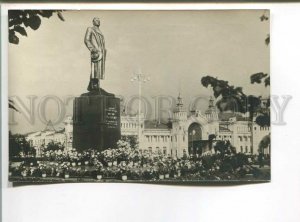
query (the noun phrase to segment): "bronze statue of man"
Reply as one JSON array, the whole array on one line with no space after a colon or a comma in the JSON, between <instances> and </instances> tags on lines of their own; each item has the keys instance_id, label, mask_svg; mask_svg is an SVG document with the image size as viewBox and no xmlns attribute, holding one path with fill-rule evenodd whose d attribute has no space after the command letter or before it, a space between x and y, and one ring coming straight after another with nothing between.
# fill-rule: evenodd
<instances>
[{"instance_id":1,"label":"bronze statue of man","mask_svg":"<svg viewBox=\"0 0 300 222\"><path fill-rule=\"evenodd\" d=\"M88 87L88 91L100 90L99 83L100 79L104 79L105 69L105 65L106 53L104 36L100 30L99 28L100 26L100 19L98 18L94 18L93 21L93 27L88 27L86 32L84 41L86 46L90 50L91 54L91 72L89 85Z\"/></svg>"}]
</instances>

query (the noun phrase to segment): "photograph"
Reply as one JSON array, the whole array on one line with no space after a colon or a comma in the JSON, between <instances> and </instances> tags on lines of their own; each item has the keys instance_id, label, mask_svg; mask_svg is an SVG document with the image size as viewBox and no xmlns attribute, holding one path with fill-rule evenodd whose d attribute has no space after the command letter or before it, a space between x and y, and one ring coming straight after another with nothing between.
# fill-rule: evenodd
<instances>
[{"instance_id":1,"label":"photograph","mask_svg":"<svg viewBox=\"0 0 300 222\"><path fill-rule=\"evenodd\" d=\"M8 14L8 66L8 144L9 164L8 180L14 184L89 183L140 183L181 185L190 184L197 186L201 184L271 182L270 55L270 11L261 9L219 10L67 10L9 9Z\"/></svg>"}]
</instances>

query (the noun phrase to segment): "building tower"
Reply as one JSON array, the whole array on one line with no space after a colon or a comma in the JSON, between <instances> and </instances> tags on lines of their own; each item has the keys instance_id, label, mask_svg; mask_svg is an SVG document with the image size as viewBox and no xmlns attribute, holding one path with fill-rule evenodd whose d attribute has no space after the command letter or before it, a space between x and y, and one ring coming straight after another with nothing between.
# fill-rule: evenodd
<instances>
[{"instance_id":1,"label":"building tower","mask_svg":"<svg viewBox=\"0 0 300 222\"><path fill-rule=\"evenodd\" d=\"M205 117L207 118L208 122L211 122L218 121L218 112L216 106L215 106L213 97L211 96L209 100L209 104L208 108L205 112Z\"/></svg>"},{"instance_id":2,"label":"building tower","mask_svg":"<svg viewBox=\"0 0 300 222\"><path fill-rule=\"evenodd\" d=\"M186 121L187 119L187 112L184 108L183 104L183 100L180 94L180 92L177 98L177 102L174 112L174 120L177 121Z\"/></svg>"},{"instance_id":3,"label":"building tower","mask_svg":"<svg viewBox=\"0 0 300 222\"><path fill-rule=\"evenodd\" d=\"M183 102L183 100L179 92L179 95L177 99L177 103L173 113L174 118L173 119L172 129L171 133L172 141L172 155L175 156L182 157L185 152L188 156L188 148L187 150L188 144L188 137L185 128L187 121L187 112L184 107Z\"/></svg>"}]
</instances>

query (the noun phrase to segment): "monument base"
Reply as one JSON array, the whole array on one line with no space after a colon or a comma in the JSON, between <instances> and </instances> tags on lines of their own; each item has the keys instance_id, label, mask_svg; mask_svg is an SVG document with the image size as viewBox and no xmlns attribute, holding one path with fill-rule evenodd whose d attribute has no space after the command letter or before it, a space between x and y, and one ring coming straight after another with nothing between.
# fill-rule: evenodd
<instances>
[{"instance_id":1,"label":"monument base","mask_svg":"<svg viewBox=\"0 0 300 222\"><path fill-rule=\"evenodd\" d=\"M117 141L121 138L120 121L120 99L115 97L113 94L108 93L101 89L97 91L93 91L83 94L79 97L75 98L73 106L73 147L80 151L91 149L95 149L100 151L104 150L108 148L116 148Z\"/></svg>"}]
</instances>

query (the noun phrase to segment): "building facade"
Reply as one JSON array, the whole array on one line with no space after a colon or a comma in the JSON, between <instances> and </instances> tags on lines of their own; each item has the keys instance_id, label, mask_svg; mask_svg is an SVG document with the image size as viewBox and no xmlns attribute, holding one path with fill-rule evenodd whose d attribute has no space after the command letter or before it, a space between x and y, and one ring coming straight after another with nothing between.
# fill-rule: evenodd
<instances>
[{"instance_id":1,"label":"building facade","mask_svg":"<svg viewBox=\"0 0 300 222\"><path fill-rule=\"evenodd\" d=\"M159 151L167 155L181 157L185 154L199 154L199 155L214 149L208 142L213 134L214 141L228 141L236 148L237 152L253 154L258 154L260 141L266 136L270 134L270 127L262 127L249 120L249 118L240 114L226 113L219 113L212 98L209 101L209 105L206 111L202 114L200 110L193 110L188 113L184 106L181 96L179 95L177 99L177 103L171 119L166 123L155 121L146 120L143 114L134 116L121 115L121 136L134 136L138 137L140 151L147 150L151 152ZM28 134L26 138L36 150L38 155L40 155L43 147L46 147L48 143L52 141L61 143L65 146L65 151L72 149L73 133L73 121L71 116L68 116L64 122L64 130L59 132L52 129L47 129L43 131ZM264 150L264 154L270 154L270 146Z\"/></svg>"},{"instance_id":2,"label":"building facade","mask_svg":"<svg viewBox=\"0 0 300 222\"><path fill-rule=\"evenodd\" d=\"M177 103L173 113L173 117L168 123L164 123L153 121L148 121L142 118L140 129L138 122L138 116L135 117L121 116L121 135L140 135L139 142L139 148L142 150L147 150L151 152L158 151L168 155L181 157L185 154L201 154L213 149L209 146L209 142L210 136L214 136L215 141L228 141L236 148L237 152L252 154L258 154L260 141L266 136L270 134L270 127L261 127L254 122L250 121L245 115L230 113L219 113L212 98L209 101L209 108L203 113L199 110L194 110L188 113L184 106L181 96L179 95L177 99ZM270 154L270 147L263 151L266 154Z\"/></svg>"},{"instance_id":3,"label":"building facade","mask_svg":"<svg viewBox=\"0 0 300 222\"><path fill-rule=\"evenodd\" d=\"M72 116L67 116L67 117L64 122L64 129L59 130L55 130L54 126L52 125L51 121L48 122L46 128L42 131L35 132L27 134L25 138L36 151L36 157L40 157L43 151L43 149L47 147L50 142L59 143L64 147L64 151L66 152L72 149L73 135L73 123Z\"/></svg>"}]
</instances>

